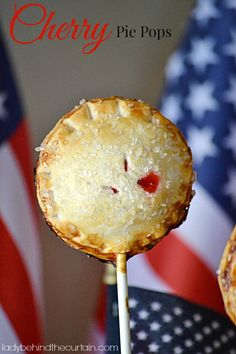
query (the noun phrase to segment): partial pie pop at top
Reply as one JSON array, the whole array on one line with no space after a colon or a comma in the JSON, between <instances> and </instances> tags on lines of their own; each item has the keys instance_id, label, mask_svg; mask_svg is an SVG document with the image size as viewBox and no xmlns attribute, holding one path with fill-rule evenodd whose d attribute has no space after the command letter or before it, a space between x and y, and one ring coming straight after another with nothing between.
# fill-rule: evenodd
<instances>
[{"instance_id":1,"label":"partial pie pop at top","mask_svg":"<svg viewBox=\"0 0 236 354\"><path fill-rule=\"evenodd\" d=\"M36 170L36 183L38 200L47 222L57 235L71 246L106 261L115 261L117 253L126 253L128 257L144 252L151 248L172 229L176 227L185 219L192 194L193 173L191 152L179 130L155 109L140 101L118 97L83 101L70 112L61 118L42 143Z\"/></svg>"}]
</instances>

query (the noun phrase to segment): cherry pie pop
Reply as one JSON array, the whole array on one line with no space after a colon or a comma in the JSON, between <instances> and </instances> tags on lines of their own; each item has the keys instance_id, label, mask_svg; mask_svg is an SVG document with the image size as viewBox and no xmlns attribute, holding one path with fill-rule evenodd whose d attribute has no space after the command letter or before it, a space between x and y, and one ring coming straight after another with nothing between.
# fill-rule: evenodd
<instances>
[{"instance_id":1,"label":"cherry pie pop","mask_svg":"<svg viewBox=\"0 0 236 354\"><path fill-rule=\"evenodd\" d=\"M112 97L94 99L87 101L83 100L70 112L62 117L45 139L39 149L40 153L36 169L36 184L38 200L46 221L53 231L70 246L103 260L115 262L117 254L126 253L127 258L150 249L173 228L177 227L186 217L192 194L193 173L191 152L183 136L176 126L155 109L139 100Z\"/></svg>"}]
</instances>

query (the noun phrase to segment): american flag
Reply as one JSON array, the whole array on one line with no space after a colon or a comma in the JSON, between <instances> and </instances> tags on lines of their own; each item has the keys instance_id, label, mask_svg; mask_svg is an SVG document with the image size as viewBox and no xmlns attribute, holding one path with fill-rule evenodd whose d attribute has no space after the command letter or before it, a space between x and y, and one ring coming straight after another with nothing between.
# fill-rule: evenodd
<instances>
[{"instance_id":1,"label":"american flag","mask_svg":"<svg viewBox=\"0 0 236 354\"><path fill-rule=\"evenodd\" d=\"M163 240L151 251L143 255L135 257L128 262L130 285L176 294L186 299L213 309L222 312L223 308L221 297L216 279L216 273L226 241L229 237L236 219L236 0L198 0L192 12L190 21L185 35L180 46L170 59L166 68L166 84L160 108L164 115L174 121L184 134L192 150L197 178L195 185L196 194L192 201L187 219L182 225Z\"/></svg>"},{"instance_id":2,"label":"american flag","mask_svg":"<svg viewBox=\"0 0 236 354\"><path fill-rule=\"evenodd\" d=\"M224 316L205 307L194 304L174 295L133 287L129 287L130 329L131 327L131 345L133 354L193 354L236 354L236 330L234 325ZM112 353L119 354L119 334L118 315L117 290L115 285L110 285L108 290L107 321L107 345L112 349Z\"/></svg>"},{"instance_id":3,"label":"american flag","mask_svg":"<svg viewBox=\"0 0 236 354\"><path fill-rule=\"evenodd\" d=\"M211 353L232 354L236 352L235 333L229 321L219 315L224 313L222 300L216 278L216 274L225 244L230 235L236 219L236 0L198 0L192 12L191 17L181 44L169 60L166 67L166 84L159 109L178 126L184 134L192 150L197 178L195 185L196 194L191 204L188 217L182 226L172 232L151 251L135 257L128 262L128 277L130 285L156 291L155 301L160 302L163 312L154 316L149 293L130 287L131 315L131 324L133 344L133 353L164 353L168 354L195 353ZM210 312L203 307L192 307L186 303L187 310L178 324L171 298L165 299L158 291L182 297L177 301L183 304L186 300L216 311ZM192 316L200 312L203 319L200 328ZM209 321L220 322L221 330L214 332ZM108 337L112 337L110 328L117 326L108 319ZM170 328L162 321L165 315L169 316ZM173 331L175 327L183 331L182 337ZM111 292L109 302L116 302ZM143 310L144 319L137 314ZM151 322L156 323L151 330ZM231 339L227 334L231 333Z\"/></svg>"},{"instance_id":4,"label":"american flag","mask_svg":"<svg viewBox=\"0 0 236 354\"><path fill-rule=\"evenodd\" d=\"M2 36L0 33L0 349L3 353L3 346L41 344L41 320L42 308L40 250L35 209L34 206L32 168L30 154L30 147L26 122L23 113L4 45Z\"/></svg>"}]
</instances>

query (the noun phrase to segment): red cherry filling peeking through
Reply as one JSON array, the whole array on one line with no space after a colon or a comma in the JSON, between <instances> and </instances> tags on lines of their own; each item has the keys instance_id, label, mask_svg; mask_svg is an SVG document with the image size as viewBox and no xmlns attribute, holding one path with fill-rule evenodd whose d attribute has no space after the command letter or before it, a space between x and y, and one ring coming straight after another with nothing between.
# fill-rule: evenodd
<instances>
[{"instance_id":1,"label":"red cherry filling peeking through","mask_svg":"<svg viewBox=\"0 0 236 354\"><path fill-rule=\"evenodd\" d=\"M128 163L126 159L124 161L124 169L127 173L128 169ZM115 194L119 192L119 190L113 187L110 187L113 193Z\"/></svg>"},{"instance_id":2,"label":"red cherry filling peeking through","mask_svg":"<svg viewBox=\"0 0 236 354\"><path fill-rule=\"evenodd\" d=\"M112 187L111 188L111 189L113 192L115 194L119 192L116 188Z\"/></svg>"},{"instance_id":3,"label":"red cherry filling peeking through","mask_svg":"<svg viewBox=\"0 0 236 354\"><path fill-rule=\"evenodd\" d=\"M156 173L152 172L150 172L145 176L141 178L137 181L137 184L147 192L150 193L155 193L157 189L159 184L160 178Z\"/></svg>"}]
</instances>

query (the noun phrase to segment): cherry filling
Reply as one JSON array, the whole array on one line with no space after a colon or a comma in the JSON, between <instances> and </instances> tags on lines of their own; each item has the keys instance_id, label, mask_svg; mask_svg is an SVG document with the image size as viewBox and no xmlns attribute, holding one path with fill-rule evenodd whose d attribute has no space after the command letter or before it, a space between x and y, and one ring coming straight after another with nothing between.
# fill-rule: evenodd
<instances>
[{"instance_id":1,"label":"cherry filling","mask_svg":"<svg viewBox=\"0 0 236 354\"><path fill-rule=\"evenodd\" d=\"M116 188L112 187L111 188L111 189L113 192L115 194L119 192Z\"/></svg>"},{"instance_id":2,"label":"cherry filling","mask_svg":"<svg viewBox=\"0 0 236 354\"><path fill-rule=\"evenodd\" d=\"M160 178L156 173L152 172L150 172L145 176L141 178L137 181L137 184L147 192L150 193L155 193L157 189L159 184Z\"/></svg>"}]
</instances>

